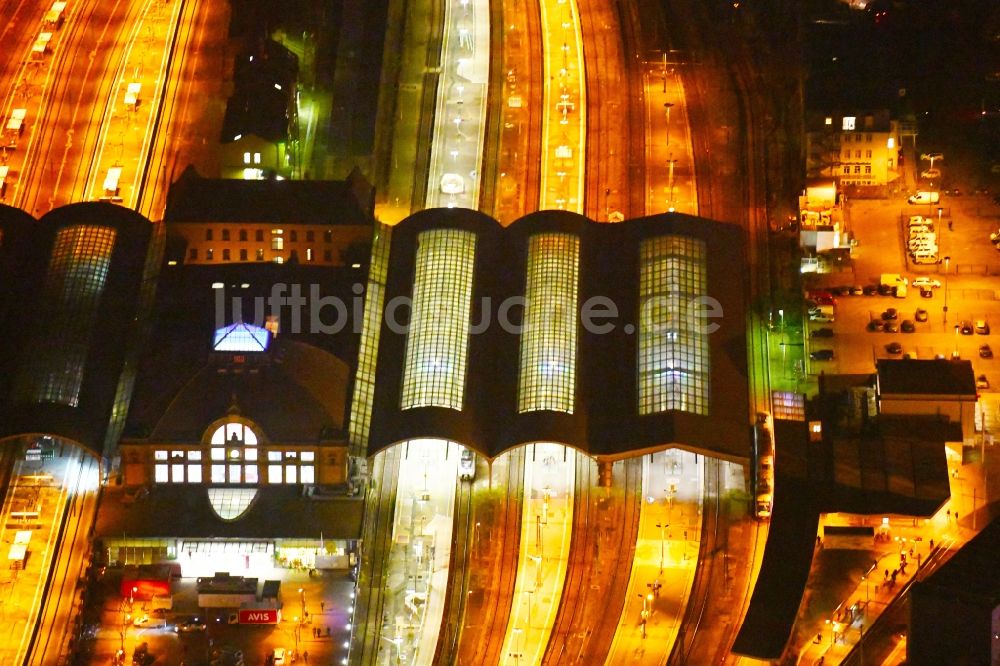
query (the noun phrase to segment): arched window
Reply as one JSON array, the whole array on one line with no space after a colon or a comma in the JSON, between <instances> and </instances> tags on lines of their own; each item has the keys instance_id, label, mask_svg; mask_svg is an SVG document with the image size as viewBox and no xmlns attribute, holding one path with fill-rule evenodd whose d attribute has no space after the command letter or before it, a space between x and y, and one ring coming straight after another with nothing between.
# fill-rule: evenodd
<instances>
[{"instance_id":1,"label":"arched window","mask_svg":"<svg viewBox=\"0 0 1000 666\"><path fill-rule=\"evenodd\" d=\"M230 422L219 426L213 433L210 440L211 446L211 470L210 479L213 484L223 483L234 484L257 484L259 480L257 460L258 460L258 437L250 427L241 422Z\"/></svg>"}]
</instances>

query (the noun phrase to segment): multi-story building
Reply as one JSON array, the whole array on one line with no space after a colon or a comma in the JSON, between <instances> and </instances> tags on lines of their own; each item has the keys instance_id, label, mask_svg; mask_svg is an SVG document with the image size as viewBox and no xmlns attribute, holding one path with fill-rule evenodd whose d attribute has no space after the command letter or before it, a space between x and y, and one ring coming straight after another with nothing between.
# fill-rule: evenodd
<instances>
[{"instance_id":1,"label":"multi-story building","mask_svg":"<svg viewBox=\"0 0 1000 666\"><path fill-rule=\"evenodd\" d=\"M834 178L840 186L884 186L898 179L902 173L901 168L902 144L904 133L901 123L890 116L890 112L884 109L871 111L814 113L807 120L806 149L807 162L806 167L808 178Z\"/></svg>"},{"instance_id":2,"label":"multi-story building","mask_svg":"<svg viewBox=\"0 0 1000 666\"><path fill-rule=\"evenodd\" d=\"M201 178L190 166L170 188L165 215L168 233L168 261L186 265L199 264L294 263L319 266L339 266L365 263L368 258L372 232L374 195L371 186L356 169L344 181L299 181L277 180L251 181Z\"/></svg>"}]
</instances>

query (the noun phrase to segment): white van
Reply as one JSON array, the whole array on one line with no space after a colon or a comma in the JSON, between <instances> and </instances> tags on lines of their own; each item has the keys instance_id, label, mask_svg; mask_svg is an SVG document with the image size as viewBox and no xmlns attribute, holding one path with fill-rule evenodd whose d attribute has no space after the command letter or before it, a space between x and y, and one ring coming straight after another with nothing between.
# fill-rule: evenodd
<instances>
[{"instance_id":1,"label":"white van","mask_svg":"<svg viewBox=\"0 0 1000 666\"><path fill-rule=\"evenodd\" d=\"M923 204L935 204L939 202L939 192L935 191L919 191L907 198L909 203L918 205Z\"/></svg>"}]
</instances>

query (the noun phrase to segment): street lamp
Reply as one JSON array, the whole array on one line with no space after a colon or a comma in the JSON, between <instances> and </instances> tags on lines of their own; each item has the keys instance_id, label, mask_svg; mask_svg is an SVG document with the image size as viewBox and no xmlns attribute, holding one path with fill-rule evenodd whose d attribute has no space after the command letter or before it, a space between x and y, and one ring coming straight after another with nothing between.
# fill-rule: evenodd
<instances>
[{"instance_id":1,"label":"street lamp","mask_svg":"<svg viewBox=\"0 0 1000 666\"><path fill-rule=\"evenodd\" d=\"M666 138L665 142L667 146L669 146L670 136L670 120L671 110L674 105L673 103L665 102L664 106L666 113Z\"/></svg>"},{"instance_id":2,"label":"street lamp","mask_svg":"<svg viewBox=\"0 0 1000 666\"><path fill-rule=\"evenodd\" d=\"M664 549L665 543L665 533L664 535L665 528L669 527L669 523L656 523L656 527L660 529L661 537L660 544L661 546L660 551L660 572L662 573L664 567L665 553Z\"/></svg>"},{"instance_id":3,"label":"street lamp","mask_svg":"<svg viewBox=\"0 0 1000 666\"><path fill-rule=\"evenodd\" d=\"M947 303L948 299L948 279L950 271L950 256L944 256L945 268L945 284L944 303L943 310L944 324L947 324L947 317L948 307Z\"/></svg>"}]
</instances>

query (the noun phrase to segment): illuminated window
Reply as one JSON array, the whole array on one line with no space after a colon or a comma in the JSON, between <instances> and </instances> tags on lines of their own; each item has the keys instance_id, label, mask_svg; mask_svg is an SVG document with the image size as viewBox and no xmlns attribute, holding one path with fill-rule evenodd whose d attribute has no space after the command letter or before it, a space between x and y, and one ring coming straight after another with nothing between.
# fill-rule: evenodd
<instances>
[{"instance_id":1,"label":"illuminated window","mask_svg":"<svg viewBox=\"0 0 1000 666\"><path fill-rule=\"evenodd\" d=\"M212 261L213 259L214 251L212 248L208 248L207 250L206 248L206 260L208 261Z\"/></svg>"},{"instance_id":2,"label":"illuminated window","mask_svg":"<svg viewBox=\"0 0 1000 666\"><path fill-rule=\"evenodd\" d=\"M566 234L540 234L531 237L528 248L525 316L520 352L519 395L519 412L549 410L573 413L574 404L577 334L579 238Z\"/></svg>"},{"instance_id":3,"label":"illuminated window","mask_svg":"<svg viewBox=\"0 0 1000 666\"><path fill-rule=\"evenodd\" d=\"M244 481L249 484L257 484L259 479L258 478L258 465L244 465Z\"/></svg>"},{"instance_id":4,"label":"illuminated window","mask_svg":"<svg viewBox=\"0 0 1000 666\"><path fill-rule=\"evenodd\" d=\"M281 464L268 465L268 482L272 484L279 484L283 482L283 468Z\"/></svg>"},{"instance_id":5,"label":"illuminated window","mask_svg":"<svg viewBox=\"0 0 1000 666\"><path fill-rule=\"evenodd\" d=\"M261 153L257 152L255 152L253 156L253 163L258 166L261 162Z\"/></svg>"},{"instance_id":6,"label":"illuminated window","mask_svg":"<svg viewBox=\"0 0 1000 666\"><path fill-rule=\"evenodd\" d=\"M251 162L251 156L250 152L244 152L243 154L243 158L244 164L249 165Z\"/></svg>"},{"instance_id":7,"label":"illuminated window","mask_svg":"<svg viewBox=\"0 0 1000 666\"><path fill-rule=\"evenodd\" d=\"M259 247L256 251L256 255L255 257L257 261L262 261L265 259L264 254L264 249Z\"/></svg>"},{"instance_id":8,"label":"illuminated window","mask_svg":"<svg viewBox=\"0 0 1000 666\"><path fill-rule=\"evenodd\" d=\"M307 261L311 262L314 261L314 253L312 248L307 248L306 251L306 257Z\"/></svg>"},{"instance_id":9,"label":"illuminated window","mask_svg":"<svg viewBox=\"0 0 1000 666\"><path fill-rule=\"evenodd\" d=\"M279 251L284 249L283 229L272 229L271 232L272 236L271 241L271 249Z\"/></svg>"},{"instance_id":10,"label":"illuminated window","mask_svg":"<svg viewBox=\"0 0 1000 666\"><path fill-rule=\"evenodd\" d=\"M283 257L279 256L275 256L273 259L273 263L279 264L283 264L285 262L284 261Z\"/></svg>"},{"instance_id":11,"label":"illuminated window","mask_svg":"<svg viewBox=\"0 0 1000 666\"><path fill-rule=\"evenodd\" d=\"M201 465L195 464L187 464L187 481L190 483L202 483L202 469Z\"/></svg>"},{"instance_id":12,"label":"illuminated window","mask_svg":"<svg viewBox=\"0 0 1000 666\"><path fill-rule=\"evenodd\" d=\"M257 490L248 488L208 488L208 495L213 511L224 520L235 520L244 514L250 507L257 494Z\"/></svg>"},{"instance_id":13,"label":"illuminated window","mask_svg":"<svg viewBox=\"0 0 1000 666\"><path fill-rule=\"evenodd\" d=\"M238 484L242 482L242 469L241 465L237 464L230 464L228 467L228 473L229 471L228 479L229 483Z\"/></svg>"},{"instance_id":14,"label":"illuminated window","mask_svg":"<svg viewBox=\"0 0 1000 666\"><path fill-rule=\"evenodd\" d=\"M221 461L225 460L225 450L221 448L213 448L210 453L211 460L216 461Z\"/></svg>"},{"instance_id":15,"label":"illuminated window","mask_svg":"<svg viewBox=\"0 0 1000 666\"><path fill-rule=\"evenodd\" d=\"M222 464L213 464L211 467L211 481L214 483L225 483L226 479L226 466Z\"/></svg>"},{"instance_id":16,"label":"illuminated window","mask_svg":"<svg viewBox=\"0 0 1000 666\"><path fill-rule=\"evenodd\" d=\"M203 452L199 451L192 450L187 452L187 459L193 461L198 461L202 460L202 453Z\"/></svg>"},{"instance_id":17,"label":"illuminated window","mask_svg":"<svg viewBox=\"0 0 1000 666\"><path fill-rule=\"evenodd\" d=\"M643 241L640 250L640 283L639 287L640 315L638 345L638 408L640 414L650 414L672 410L678 410L708 415L709 383L710 368L707 321L698 315L701 309L698 299L706 294L705 243L697 239L668 235Z\"/></svg>"},{"instance_id":18,"label":"illuminated window","mask_svg":"<svg viewBox=\"0 0 1000 666\"><path fill-rule=\"evenodd\" d=\"M842 130L847 131L851 131L855 130L856 122L856 117L844 116L842 120Z\"/></svg>"},{"instance_id":19,"label":"illuminated window","mask_svg":"<svg viewBox=\"0 0 1000 666\"><path fill-rule=\"evenodd\" d=\"M833 121L832 117L826 117L825 120L825 125L829 126L832 125Z\"/></svg>"},{"instance_id":20,"label":"illuminated window","mask_svg":"<svg viewBox=\"0 0 1000 666\"><path fill-rule=\"evenodd\" d=\"M256 461L258 458L258 453L257 449L253 448L247 448L244 452L244 456L245 460L250 461Z\"/></svg>"},{"instance_id":21,"label":"illuminated window","mask_svg":"<svg viewBox=\"0 0 1000 666\"><path fill-rule=\"evenodd\" d=\"M26 401L38 403L52 403L78 407L88 349L106 281L116 237L115 229L93 226L79 225L60 229L55 237L39 300L34 306L45 326L35 331L24 357L26 361L20 379L20 392Z\"/></svg>"},{"instance_id":22,"label":"illuminated window","mask_svg":"<svg viewBox=\"0 0 1000 666\"><path fill-rule=\"evenodd\" d=\"M156 450L154 454L154 460L168 460L168 452L165 450Z\"/></svg>"},{"instance_id":23,"label":"illuminated window","mask_svg":"<svg viewBox=\"0 0 1000 666\"><path fill-rule=\"evenodd\" d=\"M887 149L894 149L895 145L895 141L894 137L889 137L887 140Z\"/></svg>"},{"instance_id":24,"label":"illuminated window","mask_svg":"<svg viewBox=\"0 0 1000 666\"><path fill-rule=\"evenodd\" d=\"M184 478L185 464L172 464L171 467L171 481L174 483L184 483Z\"/></svg>"},{"instance_id":25,"label":"illuminated window","mask_svg":"<svg viewBox=\"0 0 1000 666\"><path fill-rule=\"evenodd\" d=\"M285 465L285 483L289 484L293 484L297 483L297 473L298 467L295 465Z\"/></svg>"},{"instance_id":26,"label":"illuminated window","mask_svg":"<svg viewBox=\"0 0 1000 666\"><path fill-rule=\"evenodd\" d=\"M417 237L416 264L410 325L407 337L400 409L434 406L460 410L463 403L471 309L473 272L477 237L469 231L453 229L438 229L421 232Z\"/></svg>"},{"instance_id":27,"label":"illuminated window","mask_svg":"<svg viewBox=\"0 0 1000 666\"><path fill-rule=\"evenodd\" d=\"M301 460L305 462L310 462L314 461L315 457L315 453L310 451L301 452Z\"/></svg>"},{"instance_id":28,"label":"illuminated window","mask_svg":"<svg viewBox=\"0 0 1000 666\"><path fill-rule=\"evenodd\" d=\"M283 456L282 457L282 452L278 451L268 451L268 461L281 461Z\"/></svg>"},{"instance_id":29,"label":"illuminated window","mask_svg":"<svg viewBox=\"0 0 1000 666\"><path fill-rule=\"evenodd\" d=\"M315 477L314 466L310 465L305 465L300 468L300 482L304 484L310 484L315 483Z\"/></svg>"},{"instance_id":30,"label":"illuminated window","mask_svg":"<svg viewBox=\"0 0 1000 666\"><path fill-rule=\"evenodd\" d=\"M154 479L156 483L167 483L169 480L169 467L165 464L157 464L154 468Z\"/></svg>"}]
</instances>

